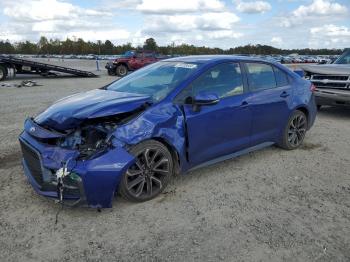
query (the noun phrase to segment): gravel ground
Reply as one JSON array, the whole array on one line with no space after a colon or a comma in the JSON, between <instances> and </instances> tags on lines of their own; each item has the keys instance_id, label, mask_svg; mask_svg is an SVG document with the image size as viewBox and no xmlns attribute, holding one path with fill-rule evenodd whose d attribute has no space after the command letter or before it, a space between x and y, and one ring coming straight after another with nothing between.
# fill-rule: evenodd
<instances>
[{"instance_id":1,"label":"gravel ground","mask_svg":"<svg viewBox=\"0 0 350 262\"><path fill-rule=\"evenodd\" d=\"M102 86L114 80L102 70L99 78L91 79L65 77L48 79L37 77L22 77L22 79L32 79L42 86L22 88L0 87L0 254L0 261L196 261L350 261L350 109L324 107L320 110L315 125L307 135L303 148L293 151L286 151L273 147L175 177L165 192L154 200L139 204L130 203L116 197L112 209L105 209L100 212L86 208L65 208L59 212L57 225L55 224L56 214L60 207L51 200L38 196L26 181L20 163L20 151L17 140L25 118L36 114L61 97ZM65 64L86 69L95 69L95 61L66 61ZM5 83L19 83L21 78Z\"/></svg>"}]
</instances>

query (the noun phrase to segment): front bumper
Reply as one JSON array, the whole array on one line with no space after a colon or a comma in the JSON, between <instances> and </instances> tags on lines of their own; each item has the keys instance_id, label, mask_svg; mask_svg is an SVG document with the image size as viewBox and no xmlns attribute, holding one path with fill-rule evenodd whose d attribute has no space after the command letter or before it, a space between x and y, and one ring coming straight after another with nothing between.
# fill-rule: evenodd
<instances>
[{"instance_id":1,"label":"front bumper","mask_svg":"<svg viewBox=\"0 0 350 262\"><path fill-rule=\"evenodd\" d=\"M115 73L116 69L116 65L112 63L108 62L105 66L105 67L110 74Z\"/></svg>"},{"instance_id":2,"label":"front bumper","mask_svg":"<svg viewBox=\"0 0 350 262\"><path fill-rule=\"evenodd\" d=\"M315 91L316 101L317 105L325 105L346 106L350 106L350 89L349 91L345 90L329 89L322 88L317 88Z\"/></svg>"},{"instance_id":3,"label":"front bumper","mask_svg":"<svg viewBox=\"0 0 350 262\"><path fill-rule=\"evenodd\" d=\"M64 149L59 147L42 143L36 138L31 135L26 130L18 137L21 145L23 158L22 161L24 172L29 182L37 193L47 197L58 198L56 177L55 172L62 167L62 163L66 163L68 171L75 176L73 180L69 175L67 178L73 181L65 181L64 194L64 201L71 203L72 200L76 204L85 205L98 208L107 208L112 206L112 201L122 176L130 165L134 162L134 157L122 148L112 148L105 153L91 160L75 160L80 153L75 150Z\"/></svg>"}]
</instances>

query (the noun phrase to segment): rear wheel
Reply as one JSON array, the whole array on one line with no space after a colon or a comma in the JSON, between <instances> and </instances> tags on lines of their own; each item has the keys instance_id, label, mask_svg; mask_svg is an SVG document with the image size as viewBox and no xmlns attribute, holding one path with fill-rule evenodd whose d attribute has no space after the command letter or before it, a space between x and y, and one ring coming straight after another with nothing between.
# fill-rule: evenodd
<instances>
[{"instance_id":1,"label":"rear wheel","mask_svg":"<svg viewBox=\"0 0 350 262\"><path fill-rule=\"evenodd\" d=\"M128 68L125 65L121 64L116 67L116 72L117 76L122 77L126 76L128 72Z\"/></svg>"},{"instance_id":2,"label":"rear wheel","mask_svg":"<svg viewBox=\"0 0 350 262\"><path fill-rule=\"evenodd\" d=\"M119 189L119 193L128 200L136 202L141 202L149 200L155 197L161 193L167 185L174 171L174 165L171 153L169 151L166 146L159 142L154 140L149 140L136 145L130 149L130 153L135 156L136 160L134 164L130 167L123 176Z\"/></svg>"},{"instance_id":3,"label":"rear wheel","mask_svg":"<svg viewBox=\"0 0 350 262\"><path fill-rule=\"evenodd\" d=\"M1 81L5 79L7 75L7 71L6 67L2 66L0 66L0 81Z\"/></svg>"},{"instance_id":4,"label":"rear wheel","mask_svg":"<svg viewBox=\"0 0 350 262\"><path fill-rule=\"evenodd\" d=\"M298 148L302 143L305 137L306 132L307 128L307 119L306 115L302 112L298 110L296 110L291 116L285 128L282 140L280 146L285 149L290 150Z\"/></svg>"}]
</instances>

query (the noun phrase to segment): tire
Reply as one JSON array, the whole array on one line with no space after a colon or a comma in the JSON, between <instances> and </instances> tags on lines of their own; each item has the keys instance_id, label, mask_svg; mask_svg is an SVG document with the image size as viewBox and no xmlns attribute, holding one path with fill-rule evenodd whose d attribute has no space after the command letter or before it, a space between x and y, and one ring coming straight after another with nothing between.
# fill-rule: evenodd
<instances>
[{"instance_id":1,"label":"tire","mask_svg":"<svg viewBox=\"0 0 350 262\"><path fill-rule=\"evenodd\" d=\"M0 81L4 80L7 76L7 68L3 66L0 66Z\"/></svg>"},{"instance_id":2,"label":"tire","mask_svg":"<svg viewBox=\"0 0 350 262\"><path fill-rule=\"evenodd\" d=\"M126 76L128 72L128 68L125 65L121 64L117 66L116 69L116 75L120 77L122 77Z\"/></svg>"},{"instance_id":3,"label":"tire","mask_svg":"<svg viewBox=\"0 0 350 262\"><path fill-rule=\"evenodd\" d=\"M298 148L302 144L305 137L306 132L307 128L307 118L305 114L301 111L297 110L293 112L293 113L290 117L286 126L283 133L282 142L278 145L284 149L288 150L292 150Z\"/></svg>"},{"instance_id":4,"label":"tire","mask_svg":"<svg viewBox=\"0 0 350 262\"><path fill-rule=\"evenodd\" d=\"M155 140L149 140L140 143L132 147L129 152L136 157L136 163L129 167L129 168L123 176L120 183L119 188L120 195L126 199L133 202L143 202L154 198L160 194L165 188L174 172L174 161L171 154L165 145Z\"/></svg>"},{"instance_id":5,"label":"tire","mask_svg":"<svg viewBox=\"0 0 350 262\"><path fill-rule=\"evenodd\" d=\"M320 110L322 106L323 105L317 105L317 110Z\"/></svg>"}]
</instances>

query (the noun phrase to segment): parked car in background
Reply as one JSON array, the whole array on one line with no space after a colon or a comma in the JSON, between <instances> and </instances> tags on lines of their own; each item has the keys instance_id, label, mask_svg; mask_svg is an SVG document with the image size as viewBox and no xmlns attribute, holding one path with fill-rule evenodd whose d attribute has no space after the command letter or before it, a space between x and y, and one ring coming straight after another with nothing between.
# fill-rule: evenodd
<instances>
[{"instance_id":1,"label":"parked car in background","mask_svg":"<svg viewBox=\"0 0 350 262\"><path fill-rule=\"evenodd\" d=\"M131 55L120 57L111 62L108 62L105 67L108 71L109 76L110 75L116 75L120 77L123 77L127 75L129 71L133 71L141 68L145 66L156 62L162 59L164 59L164 57L160 57L157 53L150 51L139 51L134 53L128 53Z\"/></svg>"},{"instance_id":2,"label":"parked car in background","mask_svg":"<svg viewBox=\"0 0 350 262\"><path fill-rule=\"evenodd\" d=\"M289 150L298 148L303 142L306 133L314 123L316 111L312 84L278 63L246 57L228 56L190 56L169 59L152 64L102 88L70 96L60 100L38 115L25 121L24 129L19 138L23 155L23 165L26 176L36 191L41 195L58 198L64 201L74 199L93 207L110 207L116 191L129 200L139 202L154 198L163 191L172 175L208 165L275 144Z\"/></svg>"},{"instance_id":3,"label":"parked car in background","mask_svg":"<svg viewBox=\"0 0 350 262\"><path fill-rule=\"evenodd\" d=\"M331 64L313 65L305 65L301 66L305 73L305 77L311 81L316 87L315 93L317 106L319 108L323 105L350 106L350 49L347 49L335 62Z\"/></svg>"},{"instance_id":4,"label":"parked car in background","mask_svg":"<svg viewBox=\"0 0 350 262\"><path fill-rule=\"evenodd\" d=\"M281 63L284 64L288 64L292 63L293 58L292 60L292 58L288 56L285 56L281 58Z\"/></svg>"}]
</instances>

